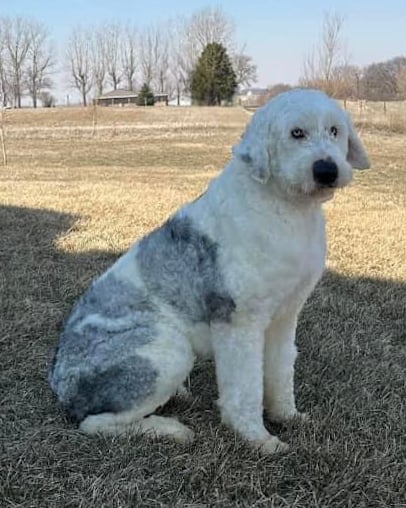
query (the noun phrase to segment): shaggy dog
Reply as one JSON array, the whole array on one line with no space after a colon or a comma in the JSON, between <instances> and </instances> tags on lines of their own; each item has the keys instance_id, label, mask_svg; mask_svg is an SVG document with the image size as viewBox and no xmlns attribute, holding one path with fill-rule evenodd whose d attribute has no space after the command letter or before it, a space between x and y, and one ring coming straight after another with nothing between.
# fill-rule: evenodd
<instances>
[{"instance_id":1,"label":"shaggy dog","mask_svg":"<svg viewBox=\"0 0 406 508\"><path fill-rule=\"evenodd\" d=\"M139 241L105 273L93 283L74 308L63 331L50 376L50 383L64 409L79 422L82 432L114 435L128 431L171 437L179 441L191 441L194 433L175 418L154 415L155 411L180 389L192 369L196 356L214 356L222 420L253 446L268 454L287 447L265 429L263 419L263 408L271 419L279 421L298 416L294 396L295 332L299 311L323 272L326 252L325 223L321 205L351 181L353 168L369 168L368 158L348 116L337 103L318 91L297 89L277 96L256 112L241 141L234 149L232 161L199 199L181 208L164 224Z\"/></svg>"}]
</instances>

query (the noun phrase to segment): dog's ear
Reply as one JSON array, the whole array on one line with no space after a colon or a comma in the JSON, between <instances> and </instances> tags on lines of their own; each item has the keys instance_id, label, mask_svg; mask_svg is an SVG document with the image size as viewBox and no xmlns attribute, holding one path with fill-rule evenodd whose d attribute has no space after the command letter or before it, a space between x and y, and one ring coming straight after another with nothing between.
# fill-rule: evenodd
<instances>
[{"instance_id":1,"label":"dog's ear","mask_svg":"<svg viewBox=\"0 0 406 508\"><path fill-rule=\"evenodd\" d=\"M268 182L270 175L270 157L269 153L270 129L269 125L266 121L266 117L260 109L254 115L250 123L246 129L239 144L233 147L233 154L248 166L251 178L263 184Z\"/></svg>"},{"instance_id":2,"label":"dog's ear","mask_svg":"<svg viewBox=\"0 0 406 508\"><path fill-rule=\"evenodd\" d=\"M370 168L370 162L368 156L364 147L356 131L352 121L347 113L347 119L349 130L347 160L353 168L362 170Z\"/></svg>"}]
</instances>

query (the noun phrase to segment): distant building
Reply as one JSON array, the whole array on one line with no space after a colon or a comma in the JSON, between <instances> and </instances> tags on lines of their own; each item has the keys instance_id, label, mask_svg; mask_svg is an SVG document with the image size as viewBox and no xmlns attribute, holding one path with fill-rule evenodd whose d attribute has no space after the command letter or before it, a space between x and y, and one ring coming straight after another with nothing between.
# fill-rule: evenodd
<instances>
[{"instance_id":1,"label":"distant building","mask_svg":"<svg viewBox=\"0 0 406 508\"><path fill-rule=\"evenodd\" d=\"M105 106L122 106L137 105L138 93L134 91L122 89L117 89L102 95L95 99L95 101L98 105ZM168 94L160 93L155 93L154 96L155 105L168 105Z\"/></svg>"},{"instance_id":2,"label":"distant building","mask_svg":"<svg viewBox=\"0 0 406 508\"><path fill-rule=\"evenodd\" d=\"M167 106L168 104L168 94L164 93L154 93L154 96L155 106Z\"/></svg>"},{"instance_id":3,"label":"distant building","mask_svg":"<svg viewBox=\"0 0 406 508\"><path fill-rule=\"evenodd\" d=\"M255 107L263 105L266 101L269 95L269 89L265 88L248 88L239 90L235 97L235 102L240 105L247 107Z\"/></svg>"},{"instance_id":4,"label":"distant building","mask_svg":"<svg viewBox=\"0 0 406 508\"><path fill-rule=\"evenodd\" d=\"M169 106L191 106L192 104L192 100L190 96L178 96L180 97L176 97L170 100L168 103Z\"/></svg>"}]
</instances>

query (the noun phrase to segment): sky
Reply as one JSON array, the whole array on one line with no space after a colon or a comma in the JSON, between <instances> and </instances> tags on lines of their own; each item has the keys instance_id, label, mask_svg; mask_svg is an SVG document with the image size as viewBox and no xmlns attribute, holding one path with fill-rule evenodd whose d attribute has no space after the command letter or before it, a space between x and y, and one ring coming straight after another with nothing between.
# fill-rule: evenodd
<instances>
[{"instance_id":1,"label":"sky","mask_svg":"<svg viewBox=\"0 0 406 508\"><path fill-rule=\"evenodd\" d=\"M241 46L245 45L245 52L253 57L258 69L258 87L283 82L295 85L302 71L304 58L320 40L323 17L326 12L335 12L345 17L343 37L347 45L351 63L362 66L374 62L381 61L406 53L406 0L400 0L323 0L226 0L214 2L207 0L86 0L0 0L0 16L26 16L45 23L48 27L55 47L60 51L72 28L77 25L96 24L108 21L133 21L140 27L173 19L179 16L187 16L206 6L221 7L223 11L233 19L236 29L237 42ZM70 92L65 79L60 78L58 96Z\"/></svg>"}]
</instances>

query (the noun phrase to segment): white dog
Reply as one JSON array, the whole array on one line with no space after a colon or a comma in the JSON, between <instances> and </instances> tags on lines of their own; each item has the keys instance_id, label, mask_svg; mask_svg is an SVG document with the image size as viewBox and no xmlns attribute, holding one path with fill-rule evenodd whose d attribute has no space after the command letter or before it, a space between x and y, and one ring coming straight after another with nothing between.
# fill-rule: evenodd
<instances>
[{"instance_id":1,"label":"white dog","mask_svg":"<svg viewBox=\"0 0 406 508\"><path fill-rule=\"evenodd\" d=\"M335 190L348 184L352 177L352 168L369 168L368 158L348 116L337 103L319 91L295 90L279 95L255 113L241 141L234 149L232 161L199 199L183 207L163 225L138 242L90 287L74 308L61 337L50 377L50 383L64 409L80 423L80 430L89 433L118 434L127 431L169 436L180 441L190 440L194 433L176 419L154 415L155 410L179 390L193 367L195 355L214 355L222 420L254 446L266 453L277 452L286 446L266 430L263 420L264 407L271 419L281 420L297 416L293 387L296 324L300 309L322 274L326 252L325 226L321 204L332 197Z\"/></svg>"}]
</instances>

